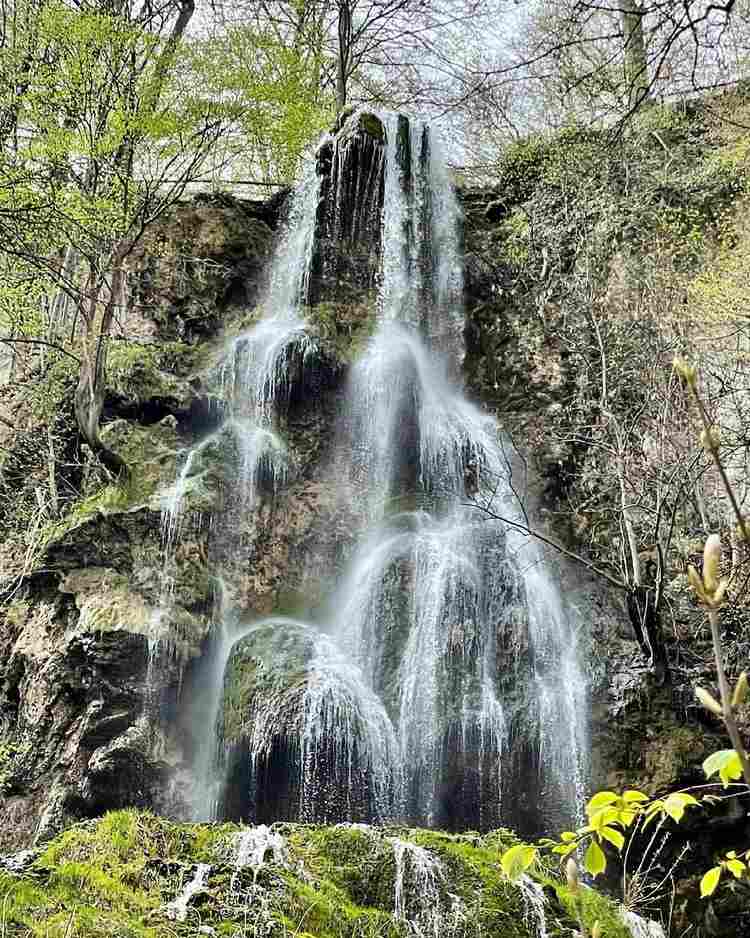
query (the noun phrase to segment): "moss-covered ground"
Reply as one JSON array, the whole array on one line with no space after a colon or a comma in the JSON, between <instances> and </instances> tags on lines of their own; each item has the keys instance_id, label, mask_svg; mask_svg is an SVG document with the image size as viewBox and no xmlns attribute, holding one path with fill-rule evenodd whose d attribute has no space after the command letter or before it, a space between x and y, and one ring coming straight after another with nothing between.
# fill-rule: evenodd
<instances>
[{"instance_id":1,"label":"moss-covered ground","mask_svg":"<svg viewBox=\"0 0 750 938\"><path fill-rule=\"evenodd\" d=\"M539 932L521 889L503 877L499 863L501 851L513 841L509 832L457 835L413 829L376 829L358 825L319 826L283 823L275 827L284 839L283 858L273 861L269 850L264 865L237 867L237 839L241 828L234 825L175 824L145 812L119 811L69 829L40 851L22 873L0 872L0 934L5 938L167 938L205 934L236 937L292 935L308 938L403 938L408 935L534 938ZM551 938L576 935L574 899L549 872L534 873L544 892L547 935ZM399 888L403 897L400 914L396 914L397 870L395 842L426 850L437 863L436 890L431 892L408 863L401 867ZM626 938L613 903L589 889L583 889L583 919L589 927L598 919L607 938ZM204 884L187 903L184 919L175 914L174 901L194 878L200 863L211 866Z\"/></svg>"}]
</instances>

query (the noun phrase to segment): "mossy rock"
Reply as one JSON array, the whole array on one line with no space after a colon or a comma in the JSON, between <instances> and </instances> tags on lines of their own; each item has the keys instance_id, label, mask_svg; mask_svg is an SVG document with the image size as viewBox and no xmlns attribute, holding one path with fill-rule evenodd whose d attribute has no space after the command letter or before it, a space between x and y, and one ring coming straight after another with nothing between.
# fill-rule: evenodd
<instances>
[{"instance_id":1,"label":"mossy rock","mask_svg":"<svg viewBox=\"0 0 750 938\"><path fill-rule=\"evenodd\" d=\"M382 123L378 117L374 114L365 112L360 115L358 125L360 129L376 140L382 143L385 139L385 130Z\"/></svg>"},{"instance_id":2,"label":"mossy rock","mask_svg":"<svg viewBox=\"0 0 750 938\"><path fill-rule=\"evenodd\" d=\"M243 306L254 301L259 290L262 270L269 257L273 243L273 231L265 221L253 215L251 206L230 199L223 202L195 200L177 205L142 239L132 257L135 300L144 317L152 322L161 338L184 341L192 345L199 339L216 334L221 326L222 312L233 306Z\"/></svg>"},{"instance_id":3,"label":"mossy rock","mask_svg":"<svg viewBox=\"0 0 750 938\"><path fill-rule=\"evenodd\" d=\"M364 302L346 303L323 302L305 310L306 318L312 328L339 363L346 364L353 362L362 351L375 329L377 321L377 314L374 298Z\"/></svg>"},{"instance_id":4,"label":"mossy rock","mask_svg":"<svg viewBox=\"0 0 750 938\"><path fill-rule=\"evenodd\" d=\"M130 472L126 480L101 486L95 491L70 504L62 518L49 523L43 531L42 542L45 551L77 529L97 518L137 511L146 508L158 513L160 509L158 490L171 484L174 480L177 453L180 448L175 418L167 417L158 423L145 427L123 420L112 421L102 427L101 436L106 445L118 452L128 465Z\"/></svg>"},{"instance_id":5,"label":"mossy rock","mask_svg":"<svg viewBox=\"0 0 750 938\"><path fill-rule=\"evenodd\" d=\"M150 639L158 637L155 627L158 612L159 632L165 636L173 653L184 659L199 654L202 642L205 637L207 626L203 619L174 604L167 609L158 610L146 602L134 588L127 577L111 569L88 567L68 572L59 586L60 592L73 594L80 614L76 627L78 631L99 634L112 631L121 631L143 635ZM210 589L206 573L206 582L194 584L199 600L208 595Z\"/></svg>"},{"instance_id":6,"label":"mossy rock","mask_svg":"<svg viewBox=\"0 0 750 938\"><path fill-rule=\"evenodd\" d=\"M60 584L60 592L73 594L80 613L77 628L82 631L99 632L121 630L149 636L153 611L144 601L142 597L132 590L127 577L111 569L89 567L69 572Z\"/></svg>"},{"instance_id":7,"label":"mossy rock","mask_svg":"<svg viewBox=\"0 0 750 938\"><path fill-rule=\"evenodd\" d=\"M350 136L360 132L365 133L379 143L385 142L385 129L379 117L370 112L358 112L353 108L347 108L341 113L332 130L334 134L343 133L344 136ZM356 120L351 119L356 116Z\"/></svg>"},{"instance_id":8,"label":"mossy rock","mask_svg":"<svg viewBox=\"0 0 750 938\"><path fill-rule=\"evenodd\" d=\"M108 350L107 373L107 393L109 399L116 398L118 409L122 412L123 406L140 407L149 403L160 404L174 411L187 410L195 393L190 379L206 364L205 350L182 342L138 342L121 340L111 342Z\"/></svg>"},{"instance_id":9,"label":"mossy rock","mask_svg":"<svg viewBox=\"0 0 750 938\"><path fill-rule=\"evenodd\" d=\"M308 665L314 652L314 634L302 625L297 626L289 620L270 620L254 627L234 646L225 671L222 710L222 732L225 743L229 746L237 745L252 730L253 722L261 711L276 714L274 721L281 734L298 735L301 730L302 704Z\"/></svg>"},{"instance_id":10,"label":"mossy rock","mask_svg":"<svg viewBox=\"0 0 750 938\"><path fill-rule=\"evenodd\" d=\"M0 886L5 894L3 925L6 935L30 938L62 938L66 935L100 938L168 938L201 934L224 936L261 934L278 938L291 932L311 938L404 938L414 934L438 934L443 938L537 938L538 922L523 889L503 878L499 870L500 850L514 841L511 834L452 836L410 829L386 830L357 825L326 827L287 824L275 825L275 836L283 838L280 855L267 850L259 866L238 866L238 842L243 829L233 825L174 824L145 812L119 811L69 829L36 854L24 859L16 873L0 872ZM577 929L566 890L552 877L539 871L530 882L543 902L548 938L570 938ZM598 919L607 938L627 938L615 904L589 889L582 888L582 913L588 929ZM175 914L175 900L195 878L202 863L203 884L184 905L184 919ZM426 861L433 872L422 877L408 858ZM397 870L396 845L400 843L401 867Z\"/></svg>"}]
</instances>

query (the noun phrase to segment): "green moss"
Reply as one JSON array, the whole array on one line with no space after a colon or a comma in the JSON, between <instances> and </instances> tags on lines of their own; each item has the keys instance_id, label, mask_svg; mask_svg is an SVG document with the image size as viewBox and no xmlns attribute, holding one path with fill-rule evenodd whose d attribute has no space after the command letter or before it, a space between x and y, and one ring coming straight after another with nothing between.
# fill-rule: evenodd
<instances>
[{"instance_id":1,"label":"green moss","mask_svg":"<svg viewBox=\"0 0 750 938\"><path fill-rule=\"evenodd\" d=\"M151 504L158 489L171 484L175 475L176 454L180 447L173 421L168 418L155 425L144 427L121 420L106 425L102 430L102 439L124 458L130 470L127 480L106 484L93 493L68 504L63 518L46 524L40 539L44 548L62 540L66 535L97 517L119 514L150 506L155 510L159 510L159 504Z\"/></svg>"},{"instance_id":2,"label":"green moss","mask_svg":"<svg viewBox=\"0 0 750 938\"><path fill-rule=\"evenodd\" d=\"M0 876L0 889L4 896L3 929L8 938L63 938L66 934L91 938L169 938L195 936L197 922L223 937L261 935L277 938L292 934L314 938L406 938L414 933L414 925L394 915L395 863L392 838L396 836L424 847L440 858L444 873L439 904L451 911L460 900L463 910L455 921L448 910L443 936L529 938L537 933L527 919L521 892L499 873L499 849L514 841L507 831L485 837L403 829L383 830L352 825L318 826L287 824L277 826L286 840L287 859L284 865L268 864L259 870L235 868L236 825L211 825L175 824L145 812L119 811L69 829L45 848L24 877ZM577 912L571 894L550 877L539 874L549 902L548 929L551 938L570 934ZM626 938L614 905L591 890L581 890L583 918L588 927L600 920L607 938ZM198 862L211 864L207 890L194 900L184 923L169 920L166 911L192 877ZM420 897L406 895L407 908Z\"/></svg>"},{"instance_id":3,"label":"green moss","mask_svg":"<svg viewBox=\"0 0 750 938\"><path fill-rule=\"evenodd\" d=\"M203 352L193 346L178 342L161 342L157 344L120 340L110 342L108 350L107 379L108 389L138 403L154 399L181 399L190 393L188 387L183 379L196 371L203 363Z\"/></svg>"},{"instance_id":4,"label":"green moss","mask_svg":"<svg viewBox=\"0 0 750 938\"><path fill-rule=\"evenodd\" d=\"M334 827L321 827L306 831L296 840L297 854L305 867L320 879L330 882L338 889L343 890L355 905L372 907L383 912L392 912L395 866L392 844L375 830L351 826L341 825Z\"/></svg>"},{"instance_id":5,"label":"green moss","mask_svg":"<svg viewBox=\"0 0 750 938\"><path fill-rule=\"evenodd\" d=\"M362 130L379 142L383 142L385 138L385 133L383 125L379 118L373 114L369 113L361 113L359 121L359 125Z\"/></svg>"},{"instance_id":6,"label":"green moss","mask_svg":"<svg viewBox=\"0 0 750 938\"><path fill-rule=\"evenodd\" d=\"M235 646L225 671L222 711L224 740L230 744L237 743L260 710L266 713L276 710L280 729L285 726L295 735L299 730L300 702L312 648L310 637L304 629L278 628L271 622L252 631Z\"/></svg>"},{"instance_id":7,"label":"green moss","mask_svg":"<svg viewBox=\"0 0 750 938\"><path fill-rule=\"evenodd\" d=\"M295 932L300 928L304 928L303 934L317 938L388 938L404 938L410 933L405 923L396 922L390 913L360 906L350 900L345 890L328 881L320 881L314 885L306 883L294 875L285 874L284 879L288 891L287 910L281 914L281 921Z\"/></svg>"},{"instance_id":8,"label":"green moss","mask_svg":"<svg viewBox=\"0 0 750 938\"><path fill-rule=\"evenodd\" d=\"M602 929L602 933L605 938L631 938L631 933L622 920L617 907L609 900L592 889L585 887L581 887L579 893L575 896L570 893L568 888L549 878L548 883L554 890L557 896L570 918L577 921L580 916L589 933L594 924L598 921Z\"/></svg>"},{"instance_id":9,"label":"green moss","mask_svg":"<svg viewBox=\"0 0 750 938\"><path fill-rule=\"evenodd\" d=\"M318 336L332 349L337 360L348 363L355 360L374 331L377 319L375 304L373 300L366 303L339 304L335 303L321 303L305 310L306 317Z\"/></svg>"}]
</instances>

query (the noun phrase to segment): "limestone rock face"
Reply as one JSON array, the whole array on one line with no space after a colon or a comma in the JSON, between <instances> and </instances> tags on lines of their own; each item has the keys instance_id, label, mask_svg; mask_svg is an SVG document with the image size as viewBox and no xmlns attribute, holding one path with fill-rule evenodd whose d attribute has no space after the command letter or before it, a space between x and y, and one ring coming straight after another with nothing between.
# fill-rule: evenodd
<instances>
[{"instance_id":1,"label":"limestone rock face","mask_svg":"<svg viewBox=\"0 0 750 938\"><path fill-rule=\"evenodd\" d=\"M383 200L385 131L376 115L361 113L357 120L346 121L346 115L341 115L342 131L321 147L318 153L318 169L323 181L317 220L317 249L312 263L309 305L315 306L322 302L352 305L374 289L380 254L379 228L377 224Z\"/></svg>"},{"instance_id":2,"label":"limestone rock face","mask_svg":"<svg viewBox=\"0 0 750 938\"><path fill-rule=\"evenodd\" d=\"M139 243L130 275L134 286L133 300L160 340L193 343L215 334L221 326L224 312L231 306L252 306L257 298L265 265L273 243L273 233L269 223L275 226L275 212L229 199L216 198L198 201L177 207Z\"/></svg>"}]
</instances>

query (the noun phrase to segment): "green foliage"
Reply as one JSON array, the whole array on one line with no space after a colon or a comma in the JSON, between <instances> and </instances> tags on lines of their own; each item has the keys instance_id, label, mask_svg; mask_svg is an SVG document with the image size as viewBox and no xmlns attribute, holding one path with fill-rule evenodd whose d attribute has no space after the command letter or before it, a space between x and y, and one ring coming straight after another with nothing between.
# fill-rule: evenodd
<instances>
[{"instance_id":1,"label":"green foliage","mask_svg":"<svg viewBox=\"0 0 750 938\"><path fill-rule=\"evenodd\" d=\"M208 100L221 101L221 113L233 130L221 143L222 158L230 172L221 172L221 178L260 178L274 181L294 178L303 151L323 129L331 124L334 114L334 102L320 93L319 80L322 62L283 42L272 32L244 26L233 26L218 38L194 41L187 51L186 64Z\"/></svg>"},{"instance_id":2,"label":"green foliage","mask_svg":"<svg viewBox=\"0 0 750 938\"><path fill-rule=\"evenodd\" d=\"M537 856L537 852L534 847L524 844L519 844L512 847L502 855L501 863L502 869L506 876L513 880L517 879L533 865Z\"/></svg>"},{"instance_id":3,"label":"green foliage","mask_svg":"<svg viewBox=\"0 0 750 938\"><path fill-rule=\"evenodd\" d=\"M521 205L533 196L538 187L546 185L560 186L572 177L578 185L586 178L580 174L588 164L602 166L600 147L604 138L602 134L574 125L563 129L553 136L536 134L511 144L504 149L496 167L497 188L503 202L508 206Z\"/></svg>"},{"instance_id":4,"label":"green foliage","mask_svg":"<svg viewBox=\"0 0 750 938\"><path fill-rule=\"evenodd\" d=\"M717 865L708 870L702 877L700 885L700 893L702 898L708 898L715 892L724 873L728 872L736 879L750 879L750 849L743 854L739 855L734 851L728 852L725 858Z\"/></svg>"},{"instance_id":5,"label":"green foliage","mask_svg":"<svg viewBox=\"0 0 750 938\"><path fill-rule=\"evenodd\" d=\"M530 243L532 231L528 215L522 209L515 209L502 223L500 227L500 234L503 239L503 251L510 263L520 267L528 262L530 254Z\"/></svg>"},{"instance_id":6,"label":"green foliage","mask_svg":"<svg viewBox=\"0 0 750 938\"><path fill-rule=\"evenodd\" d=\"M691 117L687 114L685 110L673 104L666 104L654 102L649 107L638 110L633 120L633 128L638 133L657 131L671 131L684 132L689 130L693 122Z\"/></svg>"},{"instance_id":7,"label":"green foliage","mask_svg":"<svg viewBox=\"0 0 750 938\"><path fill-rule=\"evenodd\" d=\"M588 823L575 831L563 831L557 841L544 837L536 848L524 845L514 847L504 853L501 861L504 872L511 878L517 878L535 861L540 850L548 851L564 859L579 852L585 844L584 869L594 878L605 872L607 865L607 856L603 848L605 844L622 853L626 845L626 835L638 822L645 828L655 820L670 818L679 824L688 807L700 807L701 802L687 791L673 792L663 799L650 797L642 792L631 789L620 794L610 791L597 792L586 805Z\"/></svg>"},{"instance_id":8,"label":"green foliage","mask_svg":"<svg viewBox=\"0 0 750 938\"><path fill-rule=\"evenodd\" d=\"M25 372L37 415L44 420L59 408L62 396L72 394L69 378L78 360L90 362L98 390L102 381L98 343L120 316L120 295L111 292L118 282L111 272L127 266L146 230L178 199L192 180L263 174L291 178L303 149L331 115L316 93L321 63L303 57L271 36L245 29L229 30L222 39L172 43L174 13L131 19L129 9L96 4L80 6L54 0L44 4L20 3L14 10L13 28L0 49L0 69L9 100L4 100L0 137L13 132L14 140L0 139L0 335L58 343L74 358L51 352L40 358L44 374ZM175 387L157 371L156 352L110 348L113 386L131 396L171 394Z\"/></svg>"},{"instance_id":9,"label":"green foliage","mask_svg":"<svg viewBox=\"0 0 750 938\"><path fill-rule=\"evenodd\" d=\"M682 821L688 808L700 808L703 803L710 804L715 800L715 796L708 794L699 799L687 791L672 792L664 798L651 798L638 790L628 790L620 794L610 791L597 792L589 801L586 808L589 823L575 831L563 831L558 842L544 837L536 847L525 844L513 845L502 854L501 864L504 874L511 879L517 879L540 860L541 854L547 851L564 859L586 847L583 862L585 871L595 878L607 870L607 855L602 848L604 841L622 855L626 847L626 835L637 827L644 830L655 820L663 821L668 818L678 824ZM724 873L728 873L735 879L750 880L750 850L740 854L731 851L703 875L700 884L701 898L710 897L716 890ZM724 787L743 775L739 758L735 750L724 750L713 754L704 761L704 770L707 777L720 773Z\"/></svg>"},{"instance_id":10,"label":"green foliage","mask_svg":"<svg viewBox=\"0 0 750 938\"><path fill-rule=\"evenodd\" d=\"M732 782L742 777L742 766L739 756L735 750L722 750L712 754L703 762L703 769L708 779L718 773L723 785L725 788Z\"/></svg>"},{"instance_id":11,"label":"green foliage","mask_svg":"<svg viewBox=\"0 0 750 938\"><path fill-rule=\"evenodd\" d=\"M0 791L7 791L8 783L12 775L15 761L19 748L13 741L3 739L0 743Z\"/></svg>"},{"instance_id":12,"label":"green foliage","mask_svg":"<svg viewBox=\"0 0 750 938\"><path fill-rule=\"evenodd\" d=\"M78 367L74 360L53 350L46 350L39 358L38 368L41 373L41 380L34 381L29 388L28 399L34 417L41 422L49 422L62 410L72 410L73 397L76 384Z\"/></svg>"}]
</instances>

